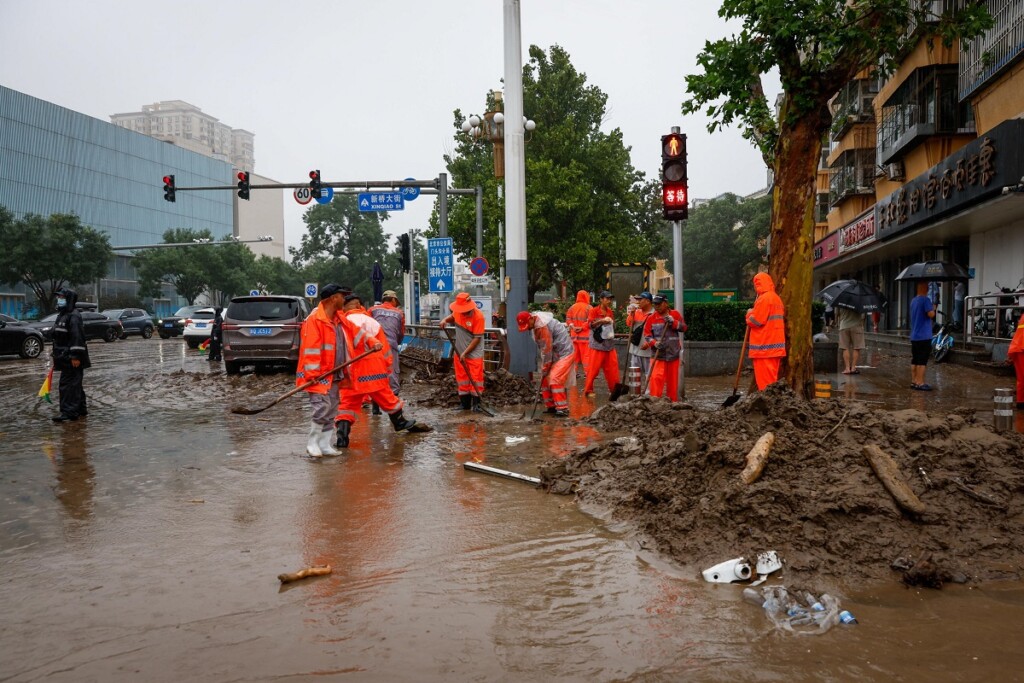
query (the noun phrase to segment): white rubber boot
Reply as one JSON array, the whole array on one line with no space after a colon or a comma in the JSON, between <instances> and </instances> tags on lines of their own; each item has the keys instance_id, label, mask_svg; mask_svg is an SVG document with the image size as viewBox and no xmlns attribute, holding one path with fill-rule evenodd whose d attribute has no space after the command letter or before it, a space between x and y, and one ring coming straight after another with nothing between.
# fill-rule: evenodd
<instances>
[{"instance_id":1,"label":"white rubber boot","mask_svg":"<svg viewBox=\"0 0 1024 683\"><path fill-rule=\"evenodd\" d=\"M336 456L341 454L341 452L335 448L333 443L335 435L335 429L330 429L326 431L321 431L319 438L319 448L323 455L330 456Z\"/></svg>"},{"instance_id":2,"label":"white rubber boot","mask_svg":"<svg viewBox=\"0 0 1024 683\"><path fill-rule=\"evenodd\" d=\"M323 453L320 446L320 440L323 426L311 421L310 428L306 449L308 456L316 458L322 457Z\"/></svg>"}]
</instances>

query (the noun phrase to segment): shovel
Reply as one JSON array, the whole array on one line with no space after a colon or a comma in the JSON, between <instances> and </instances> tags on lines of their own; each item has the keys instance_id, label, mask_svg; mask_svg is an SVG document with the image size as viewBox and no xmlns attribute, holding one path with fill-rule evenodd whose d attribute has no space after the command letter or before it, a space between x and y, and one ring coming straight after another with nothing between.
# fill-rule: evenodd
<instances>
[{"instance_id":1,"label":"shovel","mask_svg":"<svg viewBox=\"0 0 1024 683\"><path fill-rule=\"evenodd\" d=\"M668 331L669 327L667 324L663 326L663 330L660 336L658 344L652 357L650 369L645 378L640 395L645 396L649 386L650 380L654 370L654 364L657 360Z\"/></svg>"},{"instance_id":2,"label":"shovel","mask_svg":"<svg viewBox=\"0 0 1024 683\"><path fill-rule=\"evenodd\" d=\"M311 386L323 378L369 355L378 351L378 349L371 349L320 374L303 384L296 387L275 399L267 405L261 408L252 409L241 406L235 406L230 409L232 413L244 415L254 415L262 412L270 408L285 399Z\"/></svg>"},{"instance_id":3,"label":"shovel","mask_svg":"<svg viewBox=\"0 0 1024 683\"><path fill-rule=\"evenodd\" d=\"M490 410L483 404L482 399L471 380L470 385L472 394L477 400L478 411L490 417L495 417L495 413ZM463 367L464 372L469 375L469 370L462 357L455 349L455 340L453 334L447 329L443 329L444 332L452 345L453 355Z\"/></svg>"},{"instance_id":4,"label":"shovel","mask_svg":"<svg viewBox=\"0 0 1024 683\"><path fill-rule=\"evenodd\" d=\"M747 325L742 346L734 384L733 393L723 402L722 407L728 407L737 402L740 398L738 391L738 386L743 365L743 362L749 338L750 327Z\"/></svg>"}]
</instances>

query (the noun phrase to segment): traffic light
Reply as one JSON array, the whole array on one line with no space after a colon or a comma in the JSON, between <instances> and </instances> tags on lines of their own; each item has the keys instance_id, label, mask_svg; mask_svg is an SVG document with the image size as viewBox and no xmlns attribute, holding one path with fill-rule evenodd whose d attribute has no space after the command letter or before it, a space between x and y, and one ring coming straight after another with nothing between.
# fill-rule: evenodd
<instances>
[{"instance_id":1,"label":"traffic light","mask_svg":"<svg viewBox=\"0 0 1024 683\"><path fill-rule=\"evenodd\" d=\"M176 201L175 175L167 175L163 177L164 187L163 185L164 193L164 197L165 201L174 202Z\"/></svg>"},{"instance_id":2,"label":"traffic light","mask_svg":"<svg viewBox=\"0 0 1024 683\"><path fill-rule=\"evenodd\" d=\"M237 194L240 199L246 200L250 200L250 176L249 172L239 172L237 175L239 181L237 184L238 190Z\"/></svg>"},{"instance_id":3,"label":"traffic light","mask_svg":"<svg viewBox=\"0 0 1024 683\"><path fill-rule=\"evenodd\" d=\"M312 199L317 199L321 198L321 179L320 170L316 169L309 172L310 181L309 185L311 192Z\"/></svg>"},{"instance_id":4,"label":"traffic light","mask_svg":"<svg viewBox=\"0 0 1024 683\"><path fill-rule=\"evenodd\" d=\"M408 272L412 270L411 251L411 246L409 234L399 234L400 258L403 272Z\"/></svg>"},{"instance_id":5,"label":"traffic light","mask_svg":"<svg viewBox=\"0 0 1024 683\"><path fill-rule=\"evenodd\" d=\"M662 151L663 212L663 219L672 221L686 220L688 216L687 167L686 154L686 138L685 134L674 132L661 137Z\"/></svg>"}]
</instances>

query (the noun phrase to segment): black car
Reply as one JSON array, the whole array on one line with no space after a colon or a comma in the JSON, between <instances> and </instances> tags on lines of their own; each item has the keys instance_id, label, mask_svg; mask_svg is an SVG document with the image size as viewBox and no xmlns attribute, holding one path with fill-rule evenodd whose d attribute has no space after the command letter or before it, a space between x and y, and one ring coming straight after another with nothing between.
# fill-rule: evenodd
<instances>
[{"instance_id":1,"label":"black car","mask_svg":"<svg viewBox=\"0 0 1024 683\"><path fill-rule=\"evenodd\" d=\"M17 354L24 358L37 358L43 350L44 340L42 333L24 322L7 315L0 314L0 355Z\"/></svg>"},{"instance_id":2,"label":"black car","mask_svg":"<svg viewBox=\"0 0 1024 683\"><path fill-rule=\"evenodd\" d=\"M101 339L106 342L112 342L122 337L124 333L123 326L119 320L113 320L97 312L85 311L80 311L84 325L86 340ZM29 322L29 325L39 331L46 341L52 341L52 328L58 314L54 313L38 321Z\"/></svg>"},{"instance_id":3,"label":"black car","mask_svg":"<svg viewBox=\"0 0 1024 683\"><path fill-rule=\"evenodd\" d=\"M195 312L208 306L200 305L188 305L178 309L173 316L159 317L156 320L156 330L161 339L167 339L171 337L182 336L185 325L185 321Z\"/></svg>"},{"instance_id":4,"label":"black car","mask_svg":"<svg viewBox=\"0 0 1024 683\"><path fill-rule=\"evenodd\" d=\"M147 312L141 309L133 308L126 308L122 309L109 309L102 312L102 314L111 319L120 321L124 329L122 339L130 334L139 334L145 339L150 339L154 332L155 326L153 320Z\"/></svg>"}]
</instances>

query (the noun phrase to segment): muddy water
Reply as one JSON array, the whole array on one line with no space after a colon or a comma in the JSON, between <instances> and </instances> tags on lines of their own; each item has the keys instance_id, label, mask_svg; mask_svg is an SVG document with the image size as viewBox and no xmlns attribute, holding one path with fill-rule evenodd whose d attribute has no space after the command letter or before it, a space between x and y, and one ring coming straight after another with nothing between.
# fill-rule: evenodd
<instances>
[{"instance_id":1,"label":"muddy water","mask_svg":"<svg viewBox=\"0 0 1024 683\"><path fill-rule=\"evenodd\" d=\"M0 359L0 681L114 681L386 680L391 681L926 680L1015 679L1024 666L1024 591L1018 583L920 592L889 585L841 596L861 624L805 639L775 633L759 610L739 600L740 587L705 584L643 553L625 533L577 509L570 498L544 495L527 485L463 470L468 459L534 476L537 463L596 436L587 425L520 418L523 409L504 410L494 419L420 409L413 402L420 387L408 387L409 413L436 426L435 434L395 436L386 419L362 414L346 456L314 462L301 457L307 416L304 400L293 398L255 417L229 414L230 405L262 406L291 386L284 374L259 374L230 378L178 340L132 340L91 346L95 366L86 373L91 415L78 423L56 426L48 422L54 408L34 402L45 367L38 361ZM903 362L878 357L877 366L836 387L901 408L916 400L991 408L991 388L1006 382L945 365L928 378L942 389L927 397L902 388ZM713 407L732 391L728 379L687 380L688 400ZM332 575L281 587L276 574L324 562L335 567ZM596 403L573 396L573 416L588 415Z\"/></svg>"}]
</instances>

